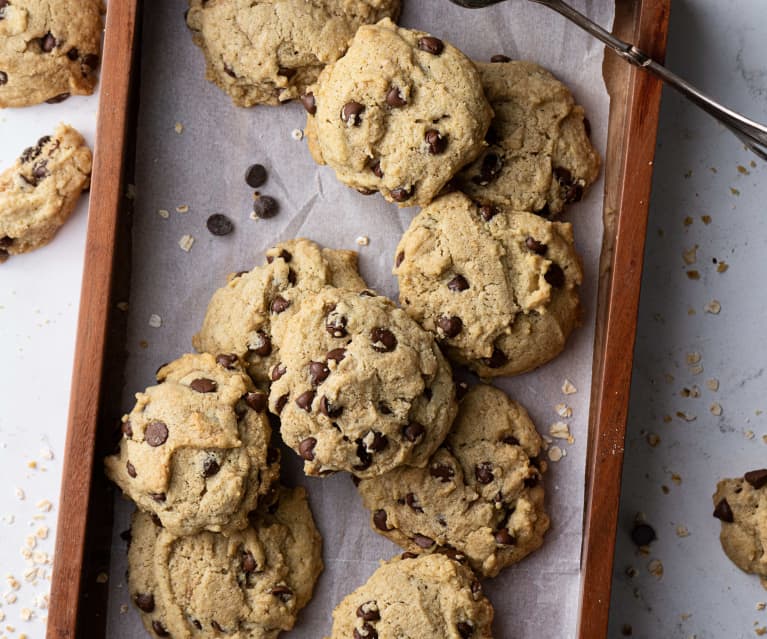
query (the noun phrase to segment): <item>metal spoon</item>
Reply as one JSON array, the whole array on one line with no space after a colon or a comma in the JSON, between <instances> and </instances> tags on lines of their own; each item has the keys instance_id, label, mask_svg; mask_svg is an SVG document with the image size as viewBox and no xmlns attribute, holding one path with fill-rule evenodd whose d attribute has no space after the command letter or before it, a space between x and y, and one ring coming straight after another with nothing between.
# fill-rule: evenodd
<instances>
[{"instance_id":1,"label":"metal spoon","mask_svg":"<svg viewBox=\"0 0 767 639\"><path fill-rule=\"evenodd\" d=\"M762 159L767 161L767 127L736 112L720 104L662 65L656 62L636 47L616 37L561 0L531 0L556 11L601 41L617 53L621 58L638 67L650 71L719 121L744 143L746 147ZM498 3L504 0L449 0L455 4L469 8L482 8Z\"/></svg>"}]
</instances>

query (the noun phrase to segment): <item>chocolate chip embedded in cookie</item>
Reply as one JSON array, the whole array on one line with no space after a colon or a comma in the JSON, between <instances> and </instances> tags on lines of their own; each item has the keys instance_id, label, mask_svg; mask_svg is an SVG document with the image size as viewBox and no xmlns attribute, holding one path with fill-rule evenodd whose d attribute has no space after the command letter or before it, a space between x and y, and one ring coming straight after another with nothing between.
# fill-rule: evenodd
<instances>
[{"instance_id":1,"label":"chocolate chip embedded in cookie","mask_svg":"<svg viewBox=\"0 0 767 639\"><path fill-rule=\"evenodd\" d=\"M316 0L309 2L302 0L191 0L186 22L193 33L194 42L203 50L207 65L206 77L229 95L236 105L249 107L258 104L279 104L303 96L325 65L334 61L344 54L350 40L361 25L377 22L386 17L397 19L401 0Z\"/></svg>"},{"instance_id":2,"label":"chocolate chip embedded in cookie","mask_svg":"<svg viewBox=\"0 0 767 639\"><path fill-rule=\"evenodd\" d=\"M458 414L445 442L434 454L425 468L399 468L380 476L360 481L358 489L365 505L373 514L371 527L412 553L444 553L459 561L466 562L479 574L491 577L497 575L503 568L519 561L541 546L550 522L544 507L544 490L542 478L546 463L539 460L542 441L524 408L510 399L499 389L483 384L471 389L461 402Z\"/></svg>"},{"instance_id":3,"label":"chocolate chip embedded in cookie","mask_svg":"<svg viewBox=\"0 0 767 639\"><path fill-rule=\"evenodd\" d=\"M400 302L404 310L440 340L450 358L469 366L484 378L523 373L544 364L559 354L580 318L578 287L582 279L581 261L573 246L572 227L568 224L548 221L532 213L507 211L504 206L492 207L491 211L458 192L438 198L416 216L401 240L396 252L394 272L399 280Z\"/></svg>"},{"instance_id":4,"label":"chocolate chip embedded in cookie","mask_svg":"<svg viewBox=\"0 0 767 639\"><path fill-rule=\"evenodd\" d=\"M53 135L40 138L36 145L26 149L15 164L0 174L0 264L11 256L34 250L50 242L72 213L83 190L89 188L92 156L83 138L77 131L66 125L59 125Z\"/></svg>"},{"instance_id":5,"label":"chocolate chip embedded in cookie","mask_svg":"<svg viewBox=\"0 0 767 639\"><path fill-rule=\"evenodd\" d=\"M282 439L303 458L305 472L311 476L344 469L361 477L378 475L402 464L422 466L443 439L455 414L454 387L449 366L432 337L386 298L331 288L304 300L301 308L286 324L280 351L280 363L274 370L270 392L270 410L280 415Z\"/></svg>"},{"instance_id":6,"label":"chocolate chip embedded in cookie","mask_svg":"<svg viewBox=\"0 0 767 639\"><path fill-rule=\"evenodd\" d=\"M223 353L215 358L211 355L185 355L160 369L157 374L158 384L137 395L136 407L123 419L120 452L105 459L106 474L144 510L157 516L162 525L172 534L186 535L205 530L216 531L241 529L247 525L247 515L269 491L279 475L279 454L269 446L271 430L266 413L266 394L255 389L233 354Z\"/></svg>"},{"instance_id":7,"label":"chocolate chip embedded in cookie","mask_svg":"<svg viewBox=\"0 0 767 639\"><path fill-rule=\"evenodd\" d=\"M406 552L403 557L383 562L366 583L345 598L333 612L333 628L329 639L368 639L396 637L486 639L493 637L491 628L494 612L491 603L482 593L481 586L470 570L445 556L439 554L417 557L408 556Z\"/></svg>"},{"instance_id":8,"label":"chocolate chip embedded in cookie","mask_svg":"<svg viewBox=\"0 0 767 639\"><path fill-rule=\"evenodd\" d=\"M317 162L332 167L340 181L366 194L380 191L386 199L402 206L424 205L431 201L460 168L477 157L486 146L484 139L492 113L483 92L478 73L473 63L450 44L421 32L400 28L386 19L375 25L360 28L345 56L324 70L312 90L306 131L311 153Z\"/></svg>"}]
</instances>

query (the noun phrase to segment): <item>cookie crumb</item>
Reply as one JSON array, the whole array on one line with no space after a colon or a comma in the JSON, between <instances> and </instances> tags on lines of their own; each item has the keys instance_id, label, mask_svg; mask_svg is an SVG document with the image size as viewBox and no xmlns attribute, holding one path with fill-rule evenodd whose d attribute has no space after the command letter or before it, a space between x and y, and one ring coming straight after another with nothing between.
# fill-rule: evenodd
<instances>
[{"instance_id":1,"label":"cookie crumb","mask_svg":"<svg viewBox=\"0 0 767 639\"><path fill-rule=\"evenodd\" d=\"M558 446L552 446L548 451L548 455L549 459L553 462L557 462L561 460L565 455L566 457L566 452Z\"/></svg>"},{"instance_id":2,"label":"cookie crumb","mask_svg":"<svg viewBox=\"0 0 767 639\"><path fill-rule=\"evenodd\" d=\"M108 574L104 572L100 572L96 577L96 583L103 584L107 583L108 581Z\"/></svg>"},{"instance_id":3,"label":"cookie crumb","mask_svg":"<svg viewBox=\"0 0 767 639\"><path fill-rule=\"evenodd\" d=\"M180 122L176 122L174 126L174 129L177 134L182 134L184 129L184 125Z\"/></svg>"},{"instance_id":4,"label":"cookie crumb","mask_svg":"<svg viewBox=\"0 0 767 639\"><path fill-rule=\"evenodd\" d=\"M729 267L727 263L723 261L719 261L716 269L718 273L723 273L727 271Z\"/></svg>"},{"instance_id":5,"label":"cookie crumb","mask_svg":"<svg viewBox=\"0 0 767 639\"><path fill-rule=\"evenodd\" d=\"M694 264L697 260L697 251L699 247L696 243L695 245L689 248L690 249L683 250L682 254L683 260L685 264L690 265Z\"/></svg>"},{"instance_id":6,"label":"cookie crumb","mask_svg":"<svg viewBox=\"0 0 767 639\"><path fill-rule=\"evenodd\" d=\"M730 191L733 196L740 196L740 191L737 189L733 187L730 187Z\"/></svg>"},{"instance_id":7,"label":"cookie crumb","mask_svg":"<svg viewBox=\"0 0 767 639\"><path fill-rule=\"evenodd\" d=\"M129 310L129 306L128 302L123 301L117 303L116 306L117 309L123 312L127 312Z\"/></svg>"},{"instance_id":8,"label":"cookie crumb","mask_svg":"<svg viewBox=\"0 0 767 639\"><path fill-rule=\"evenodd\" d=\"M746 432L745 430L744 436L749 440L753 440L755 437L755 433L751 430L747 430Z\"/></svg>"},{"instance_id":9,"label":"cookie crumb","mask_svg":"<svg viewBox=\"0 0 767 639\"><path fill-rule=\"evenodd\" d=\"M658 579L662 579L664 571L662 561L655 559L650 561L648 565L648 572L654 576Z\"/></svg>"},{"instance_id":10,"label":"cookie crumb","mask_svg":"<svg viewBox=\"0 0 767 639\"><path fill-rule=\"evenodd\" d=\"M681 485L682 481L682 479L680 475L674 472L671 473L671 478L674 483L678 485Z\"/></svg>"},{"instance_id":11,"label":"cookie crumb","mask_svg":"<svg viewBox=\"0 0 767 639\"><path fill-rule=\"evenodd\" d=\"M700 275L699 271L695 270L688 270L690 271L686 271L686 273L687 277L691 280L698 280L700 279Z\"/></svg>"},{"instance_id":12,"label":"cookie crumb","mask_svg":"<svg viewBox=\"0 0 767 639\"><path fill-rule=\"evenodd\" d=\"M128 184L126 188L125 197L130 200L134 200L136 195L136 188L135 184Z\"/></svg>"},{"instance_id":13,"label":"cookie crumb","mask_svg":"<svg viewBox=\"0 0 767 639\"><path fill-rule=\"evenodd\" d=\"M755 634L759 636L762 636L767 635L767 627L763 626L761 627L755 628Z\"/></svg>"},{"instance_id":14,"label":"cookie crumb","mask_svg":"<svg viewBox=\"0 0 767 639\"><path fill-rule=\"evenodd\" d=\"M189 205L185 204L183 204L178 206L174 209L180 214L183 214L188 213L190 209Z\"/></svg>"},{"instance_id":15,"label":"cookie crumb","mask_svg":"<svg viewBox=\"0 0 767 639\"><path fill-rule=\"evenodd\" d=\"M568 418L572 417L573 413L572 408L566 404L562 403L555 404L555 411L559 416L564 418Z\"/></svg>"},{"instance_id":16,"label":"cookie crumb","mask_svg":"<svg viewBox=\"0 0 767 639\"><path fill-rule=\"evenodd\" d=\"M120 614L127 614L129 608L127 604L121 604L120 607Z\"/></svg>"},{"instance_id":17,"label":"cookie crumb","mask_svg":"<svg viewBox=\"0 0 767 639\"><path fill-rule=\"evenodd\" d=\"M162 325L162 319L159 315L155 314L151 314L148 321L148 325L153 328L160 328Z\"/></svg>"},{"instance_id":18,"label":"cookie crumb","mask_svg":"<svg viewBox=\"0 0 767 639\"><path fill-rule=\"evenodd\" d=\"M686 216L683 221L684 226L688 227L692 225L694 221L692 217L690 216Z\"/></svg>"},{"instance_id":19,"label":"cookie crumb","mask_svg":"<svg viewBox=\"0 0 767 639\"><path fill-rule=\"evenodd\" d=\"M16 486L15 490L15 494L16 498L23 501L26 497L24 490Z\"/></svg>"},{"instance_id":20,"label":"cookie crumb","mask_svg":"<svg viewBox=\"0 0 767 639\"><path fill-rule=\"evenodd\" d=\"M366 236L360 236L355 239L357 245L362 246L368 246L370 242L369 238Z\"/></svg>"},{"instance_id":21,"label":"cookie crumb","mask_svg":"<svg viewBox=\"0 0 767 639\"><path fill-rule=\"evenodd\" d=\"M295 128L291 133L291 136L293 140L298 141L302 140L304 136L304 133L302 129Z\"/></svg>"},{"instance_id":22,"label":"cookie crumb","mask_svg":"<svg viewBox=\"0 0 767 639\"><path fill-rule=\"evenodd\" d=\"M757 602L756 606L756 610L761 611L765 610L766 607L767 609L767 602Z\"/></svg>"},{"instance_id":23,"label":"cookie crumb","mask_svg":"<svg viewBox=\"0 0 767 639\"><path fill-rule=\"evenodd\" d=\"M715 402L713 403L712 403L709 410L715 416L721 416L723 411L723 410L720 404L716 402Z\"/></svg>"},{"instance_id":24,"label":"cookie crumb","mask_svg":"<svg viewBox=\"0 0 767 639\"><path fill-rule=\"evenodd\" d=\"M164 219L168 219L170 217L170 213L168 210L164 209L160 209L156 212L160 217Z\"/></svg>"},{"instance_id":25,"label":"cookie crumb","mask_svg":"<svg viewBox=\"0 0 767 639\"><path fill-rule=\"evenodd\" d=\"M708 389L714 392L718 391L719 387L719 380L715 378L711 378L706 381L706 385Z\"/></svg>"},{"instance_id":26,"label":"cookie crumb","mask_svg":"<svg viewBox=\"0 0 767 639\"><path fill-rule=\"evenodd\" d=\"M569 395L577 393L577 389L573 383L569 379L565 379L561 389L564 395Z\"/></svg>"},{"instance_id":27,"label":"cookie crumb","mask_svg":"<svg viewBox=\"0 0 767 639\"><path fill-rule=\"evenodd\" d=\"M710 225L712 221L712 217L709 215L703 215L702 217L701 215L701 220L704 224L705 225Z\"/></svg>"},{"instance_id":28,"label":"cookie crumb","mask_svg":"<svg viewBox=\"0 0 767 639\"><path fill-rule=\"evenodd\" d=\"M696 364L700 362L702 357L699 352L691 352L687 353L686 360L688 365L692 365Z\"/></svg>"},{"instance_id":29,"label":"cookie crumb","mask_svg":"<svg viewBox=\"0 0 767 639\"><path fill-rule=\"evenodd\" d=\"M26 622L31 620L33 616L33 613L29 608L23 607L20 612L20 616L21 620Z\"/></svg>"},{"instance_id":30,"label":"cookie crumb","mask_svg":"<svg viewBox=\"0 0 767 639\"><path fill-rule=\"evenodd\" d=\"M677 525L676 530L676 535L681 538L683 538L688 537L690 533L689 532L686 526L679 524L681 525Z\"/></svg>"},{"instance_id":31,"label":"cookie crumb","mask_svg":"<svg viewBox=\"0 0 767 639\"><path fill-rule=\"evenodd\" d=\"M687 422L692 422L696 420L697 418L696 416L686 412L682 411L677 411L676 414L677 417Z\"/></svg>"},{"instance_id":32,"label":"cookie crumb","mask_svg":"<svg viewBox=\"0 0 767 639\"><path fill-rule=\"evenodd\" d=\"M713 314L719 314L721 310L721 304L717 299L712 299L709 303L705 305L704 309L706 313Z\"/></svg>"},{"instance_id":33,"label":"cookie crumb","mask_svg":"<svg viewBox=\"0 0 767 639\"><path fill-rule=\"evenodd\" d=\"M186 234L179 239L178 245L181 249L186 252L190 251L196 239L190 235Z\"/></svg>"},{"instance_id":34,"label":"cookie crumb","mask_svg":"<svg viewBox=\"0 0 767 639\"><path fill-rule=\"evenodd\" d=\"M549 434L553 437L559 439L564 439L570 444L574 444L574 439L570 433L568 424L561 421L559 421L552 424L549 428Z\"/></svg>"},{"instance_id":35,"label":"cookie crumb","mask_svg":"<svg viewBox=\"0 0 767 639\"><path fill-rule=\"evenodd\" d=\"M649 433L646 438L647 443L652 447L657 447L661 440L659 436L657 434L653 433Z\"/></svg>"},{"instance_id":36,"label":"cookie crumb","mask_svg":"<svg viewBox=\"0 0 767 639\"><path fill-rule=\"evenodd\" d=\"M47 499L43 499L36 504L36 506L40 511L45 512L50 512L53 506L51 502Z\"/></svg>"}]
</instances>

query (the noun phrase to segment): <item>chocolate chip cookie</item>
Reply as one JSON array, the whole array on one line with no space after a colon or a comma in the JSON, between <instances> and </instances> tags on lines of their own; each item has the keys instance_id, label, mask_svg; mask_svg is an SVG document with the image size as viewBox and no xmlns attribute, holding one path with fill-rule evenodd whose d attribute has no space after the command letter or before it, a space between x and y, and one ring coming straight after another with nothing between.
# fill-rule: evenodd
<instances>
[{"instance_id":1,"label":"chocolate chip cookie","mask_svg":"<svg viewBox=\"0 0 767 639\"><path fill-rule=\"evenodd\" d=\"M410 552L419 554L444 553L468 564L479 574L493 578L505 567L519 561L542 545L544 533L549 529L549 520L544 507L544 490L542 478L546 463L539 460L542 442L525 409L495 387L482 384L471 389L461 401L457 418L445 442L434 454L425 468L398 468L381 476L360 481L358 488L365 505L371 512L371 527Z\"/></svg>"},{"instance_id":2,"label":"chocolate chip cookie","mask_svg":"<svg viewBox=\"0 0 767 639\"><path fill-rule=\"evenodd\" d=\"M192 31L194 41L203 51L207 65L207 79L229 94L236 105L248 107L258 104L279 104L300 97L316 79L323 67L341 57L358 28L363 24L374 23L386 17L398 19L400 0L238 0L191 0L186 22Z\"/></svg>"},{"instance_id":3,"label":"chocolate chip cookie","mask_svg":"<svg viewBox=\"0 0 767 639\"><path fill-rule=\"evenodd\" d=\"M722 521L720 539L723 549L732 562L745 572L758 574L763 578L767 578L767 469L759 469L747 473L741 478L720 480L713 498L715 507L714 516Z\"/></svg>"},{"instance_id":4,"label":"chocolate chip cookie","mask_svg":"<svg viewBox=\"0 0 767 639\"><path fill-rule=\"evenodd\" d=\"M505 207L479 204L460 193L453 193L438 199L415 217L397 248L394 272L399 279L400 302L405 311L440 340L450 358L469 366L483 377L519 374L533 369L558 356L580 317L578 288L582 279L581 261L574 248L571 224L549 221L533 213L506 211Z\"/></svg>"},{"instance_id":5,"label":"chocolate chip cookie","mask_svg":"<svg viewBox=\"0 0 767 639\"><path fill-rule=\"evenodd\" d=\"M352 251L325 249L308 240L297 239L281 243L267 251L266 264L250 271L233 275L225 287L218 290L210 301L201 330L193 338L193 345L198 351L216 354L229 353L243 358L249 374L258 385L267 386L270 380L270 372L277 363L282 329L286 321L296 313L305 295L317 291L328 285L363 291L367 286L357 272L357 253Z\"/></svg>"},{"instance_id":6,"label":"chocolate chip cookie","mask_svg":"<svg viewBox=\"0 0 767 639\"><path fill-rule=\"evenodd\" d=\"M547 216L560 213L568 204L579 201L588 187L598 178L601 158L589 139L589 126L582 107L576 104L570 91L550 73L534 63L521 61L478 64L483 86L495 114L486 139L490 145L484 153L457 176L456 186L483 204L504 205L516 210L531 211Z\"/></svg>"},{"instance_id":7,"label":"chocolate chip cookie","mask_svg":"<svg viewBox=\"0 0 767 639\"><path fill-rule=\"evenodd\" d=\"M40 139L35 146L27 148L13 165L0 175L0 264L11 256L31 251L48 243L73 212L80 195L90 184L92 155L83 138L77 131L66 125L59 125L53 136L46 136Z\"/></svg>"},{"instance_id":8,"label":"chocolate chip cookie","mask_svg":"<svg viewBox=\"0 0 767 639\"><path fill-rule=\"evenodd\" d=\"M104 7L101 0L0 0L0 107L20 107L46 102L57 103L73 95L89 95L93 93L97 78Z\"/></svg>"},{"instance_id":9,"label":"chocolate chip cookie","mask_svg":"<svg viewBox=\"0 0 767 639\"><path fill-rule=\"evenodd\" d=\"M255 389L234 357L204 354L184 356L160 369L157 375L158 384L136 395L137 402L131 413L123 418L120 450L105 460L107 475L142 509L154 515L171 534L188 535L204 530L216 531L241 529L247 525L247 515L270 489L279 474L279 452L269 447L271 431L266 414L266 394Z\"/></svg>"},{"instance_id":10,"label":"chocolate chip cookie","mask_svg":"<svg viewBox=\"0 0 767 639\"><path fill-rule=\"evenodd\" d=\"M386 199L401 206L427 205L461 167L475 159L487 145L483 140L489 125L492 111L483 92L479 75L473 63L450 44L423 32L399 28L388 19L377 24L360 28L345 56L325 69L320 75L317 83L303 100L308 111L307 132L310 150L316 161L334 169L340 181L366 194L380 191Z\"/></svg>"},{"instance_id":11,"label":"chocolate chip cookie","mask_svg":"<svg viewBox=\"0 0 767 639\"><path fill-rule=\"evenodd\" d=\"M382 563L365 584L346 597L333 612L333 626L330 639L391 639L405 637L424 639L438 638L463 639L490 639L492 635L492 621L494 613L491 603L483 594L480 584L469 569L442 555L430 555L414 558L398 558Z\"/></svg>"},{"instance_id":12,"label":"chocolate chip cookie","mask_svg":"<svg viewBox=\"0 0 767 639\"><path fill-rule=\"evenodd\" d=\"M321 553L322 540L315 526L303 488L279 488L274 503L265 504L252 514L250 527L228 536L207 532L179 538L157 525L147 513L137 512L134 517L128 560L130 596L140 611L145 626L152 636L185 639L228 636L241 638L274 639L283 631L293 628L298 613L309 602L317 579L323 568Z\"/></svg>"},{"instance_id":13,"label":"chocolate chip cookie","mask_svg":"<svg viewBox=\"0 0 767 639\"><path fill-rule=\"evenodd\" d=\"M281 417L281 434L284 441L304 459L304 470L310 476L344 469L362 477L378 475L403 464L422 466L444 438L456 412L455 391L450 369L433 338L385 297L329 288L303 302L299 311L288 321L280 352L280 360L271 372L270 409Z\"/></svg>"}]
</instances>

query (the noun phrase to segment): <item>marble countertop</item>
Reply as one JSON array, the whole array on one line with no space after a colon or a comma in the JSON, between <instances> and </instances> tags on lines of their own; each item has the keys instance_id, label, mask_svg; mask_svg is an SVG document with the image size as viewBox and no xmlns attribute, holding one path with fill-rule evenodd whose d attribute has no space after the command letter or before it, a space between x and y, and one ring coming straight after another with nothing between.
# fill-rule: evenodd
<instances>
[{"instance_id":1,"label":"marble countertop","mask_svg":"<svg viewBox=\"0 0 767 639\"><path fill-rule=\"evenodd\" d=\"M762 337L766 318L767 244L767 165L749 154L724 128L668 90L664 94L653 187L631 399L613 592L610 637L714 638L755 636L767 623L767 612L757 608L767 597L757 578L742 573L725 558L718 543L719 522L712 517L711 495L719 478L766 466L767 438L766 348ZM32 255L12 259L0 269L0 464L6 478L0 487L0 637L43 637L67 414L87 212L85 201L52 244ZM767 23L762 0L677 0L673 3L667 64L677 72L732 107L767 123ZM0 166L7 166L21 149L66 119L93 141L97 103L95 96L31 109L0 112ZM651 525L658 534L647 555L636 550L629 533L638 516Z\"/></svg>"}]
</instances>

